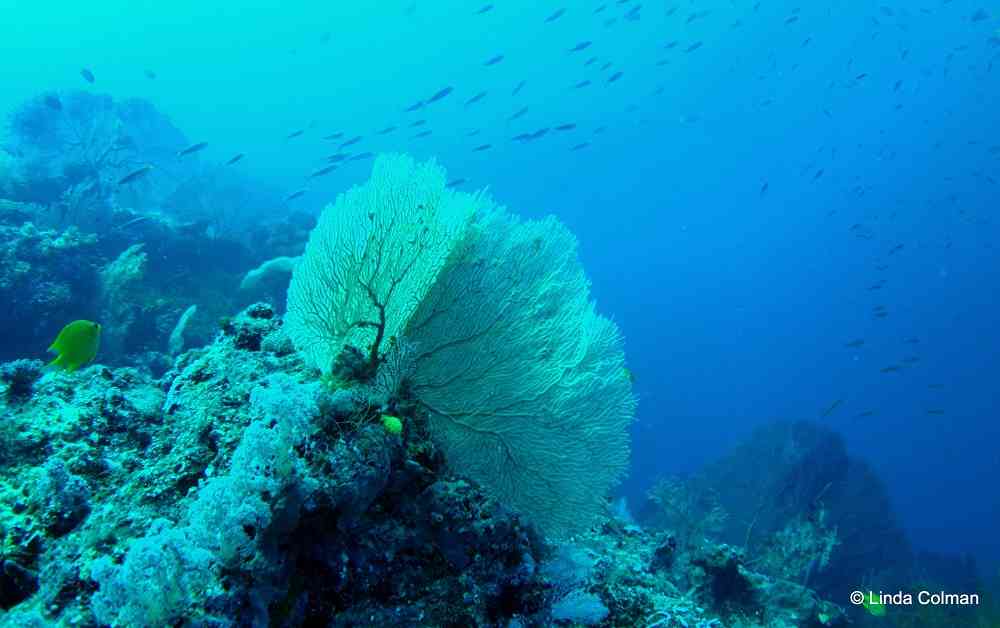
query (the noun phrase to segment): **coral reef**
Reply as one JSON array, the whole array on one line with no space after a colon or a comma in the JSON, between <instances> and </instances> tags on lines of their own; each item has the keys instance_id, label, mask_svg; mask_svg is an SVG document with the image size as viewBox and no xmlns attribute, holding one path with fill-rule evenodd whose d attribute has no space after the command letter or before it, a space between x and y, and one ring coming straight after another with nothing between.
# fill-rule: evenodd
<instances>
[{"instance_id":1,"label":"coral reef","mask_svg":"<svg viewBox=\"0 0 1000 628\"><path fill-rule=\"evenodd\" d=\"M927 590L984 591L973 560L914 554L895 517L883 484L866 463L848 454L840 436L827 427L807 422L778 422L758 429L729 453L684 481L670 479L654 485L642 520L683 540L685 530L695 529L698 540L706 536L739 549L742 566L778 582L794 583L829 600L845 601L852 590L911 591ZM885 608L894 626L934 626L977 625L976 621L987 621L993 608L916 608ZM851 621L860 625L885 625L886 617L876 617L861 606L847 608ZM662 549L659 564L680 564L686 544L679 542Z\"/></svg>"},{"instance_id":2,"label":"coral reef","mask_svg":"<svg viewBox=\"0 0 1000 628\"><path fill-rule=\"evenodd\" d=\"M727 516L725 511L719 503L718 497L714 491L708 490L700 492L693 488L689 482L677 477L665 477L657 480L646 495L651 504L655 506L655 513L651 515L649 525L671 530L675 538L686 545L702 543L706 537L716 536L724 527Z\"/></svg>"},{"instance_id":3,"label":"coral reef","mask_svg":"<svg viewBox=\"0 0 1000 628\"><path fill-rule=\"evenodd\" d=\"M171 174L152 172L134 185L121 186L117 183L126 175L143 165L171 163L173 156L172 147L186 143L183 134L149 102L139 99L116 101L111 96L78 90L42 94L23 103L10 117L10 142L7 150L15 158L9 168L12 176L7 191L11 199L55 206L60 217L89 230L107 225L110 210L116 205L159 206L167 190L172 189ZM183 174L182 166L171 164L174 177Z\"/></svg>"},{"instance_id":4,"label":"coral reef","mask_svg":"<svg viewBox=\"0 0 1000 628\"><path fill-rule=\"evenodd\" d=\"M6 399L9 404L14 404L28 400L32 396L34 383L41 377L43 365L40 361L36 360L23 359L1 364L0 367L0 380L6 385Z\"/></svg>"},{"instance_id":5,"label":"coral reef","mask_svg":"<svg viewBox=\"0 0 1000 628\"><path fill-rule=\"evenodd\" d=\"M199 314L185 330L187 342L201 345L210 339L217 320L262 297L278 300L288 282L267 282L251 294L236 294L236 287L246 272L270 258L299 256L314 220L311 215L276 212L282 195L236 169L203 160L199 154L178 160L177 151L190 143L168 118L143 99L119 99L87 90L48 91L24 102L11 113L0 159L0 298L11 305L0 318L6 328L20 331L0 348L0 360L40 355L66 321L84 318L102 323L106 332L100 358L105 364L138 364L159 376L169 363L168 337L185 309L196 303Z\"/></svg>"},{"instance_id":6,"label":"coral reef","mask_svg":"<svg viewBox=\"0 0 1000 628\"><path fill-rule=\"evenodd\" d=\"M592 524L603 510L605 496L627 470L630 426L637 405L624 366L623 339L615 323L596 313L574 236L553 217L524 222L496 205L485 193L469 194L447 188L445 170L432 161L419 164L407 155L382 155L375 162L369 182L348 191L324 211L293 274L288 293L288 335L310 365L327 373L345 344L367 355L371 372L379 366L386 344L398 338L417 346L411 381L414 395L428 412L431 435L455 468L479 482L505 504L525 514L550 535L567 536Z\"/></svg>"},{"instance_id":7,"label":"coral reef","mask_svg":"<svg viewBox=\"0 0 1000 628\"><path fill-rule=\"evenodd\" d=\"M30 220L16 226L0 223L0 300L6 305L0 317L5 329L16 329L18 333L8 334L3 347L4 355L12 357L40 355L66 323L77 318L94 318L96 314L89 304L94 300L98 283L92 268L100 259L96 236L80 233L74 226L60 230L40 229Z\"/></svg>"},{"instance_id":8,"label":"coral reef","mask_svg":"<svg viewBox=\"0 0 1000 628\"><path fill-rule=\"evenodd\" d=\"M8 306L0 315L4 328L17 330L0 348L0 359L42 355L65 323L82 318L100 322L105 330L98 360L106 364L144 364L159 376L169 362L169 337L183 312L194 302L198 304L198 314L184 330L187 343L203 344L211 338L219 319L237 309L236 285L254 257L236 242L212 241L203 236L183 232L173 222L154 216L141 217L129 211L115 212L115 221L134 223L125 229L86 234L72 226L58 229L39 228L48 212L39 206L0 200L0 297Z\"/></svg>"},{"instance_id":9,"label":"coral reef","mask_svg":"<svg viewBox=\"0 0 1000 628\"><path fill-rule=\"evenodd\" d=\"M645 529L612 518L600 528L580 537L575 552L587 559L577 558L571 569L563 557L560 573L571 574L580 584L570 585L576 590L585 590L597 595L608 610L608 616L601 626L643 626L647 628L731 626L809 626L813 627L846 625L844 612L836 605L819 598L816 593L797 583L761 574L750 569L737 548L707 540L684 547L672 543L668 533ZM664 551L672 554L671 560L664 561Z\"/></svg>"},{"instance_id":10,"label":"coral reef","mask_svg":"<svg viewBox=\"0 0 1000 628\"><path fill-rule=\"evenodd\" d=\"M0 361L0 625L161 626L610 626L619 627L806 626L875 625L884 619L834 605L860 583L873 588L979 588L974 563L911 553L881 484L867 465L849 455L835 433L810 423L781 423L763 428L729 454L690 478L664 478L653 486L638 526L622 501L607 505L606 494L625 467L634 400L617 327L594 312L573 236L553 218L523 222L484 196L454 191L440 167L399 156L379 158L370 183L349 191L321 216L273 211L281 197L230 168L175 153L188 139L147 102L74 91L40 94L12 115L10 141L0 152L0 294L7 337ZM105 331L96 363L71 374L47 369L39 358L63 324L81 318L99 320ZM889 610L896 625L976 625L996 610L925 609ZM294 273L288 315L256 299L283 299L289 273Z\"/></svg>"},{"instance_id":11,"label":"coral reef","mask_svg":"<svg viewBox=\"0 0 1000 628\"><path fill-rule=\"evenodd\" d=\"M848 455L840 436L828 428L807 422L780 422L760 428L727 455L710 464L690 480L692 490L700 494L714 494L728 515L716 538L745 550L749 564L774 576L805 582L831 599L842 600L877 567L884 571L910 564L911 551L889 503L884 486L864 462Z\"/></svg>"},{"instance_id":12,"label":"coral reef","mask_svg":"<svg viewBox=\"0 0 1000 628\"><path fill-rule=\"evenodd\" d=\"M123 208L133 208L146 212L156 207L179 224L214 238L222 236L249 245L251 230L260 229L260 220L273 221L274 209L280 206L281 194L224 165L207 163L196 158L179 160L176 152L190 143L184 134L149 101L137 98L118 100L109 95L77 90L42 93L21 104L9 117L9 139L0 156L0 197L50 207L44 228L74 224L84 231L105 232L127 222L116 218ZM293 243L299 249L304 237ZM290 254L282 251L270 256Z\"/></svg>"},{"instance_id":13,"label":"coral reef","mask_svg":"<svg viewBox=\"0 0 1000 628\"><path fill-rule=\"evenodd\" d=\"M126 335L134 324L141 311L137 304L141 302L140 294L141 284L147 268L148 256L143 250L144 244L139 243L129 246L114 259L98 271L98 298L100 305L98 318L105 329L103 345L114 353L121 353Z\"/></svg>"},{"instance_id":14,"label":"coral reef","mask_svg":"<svg viewBox=\"0 0 1000 628\"><path fill-rule=\"evenodd\" d=\"M735 549L706 542L671 549L667 533L648 531L610 516L570 544L550 545L527 520L494 499L481 485L452 471L429 436L427 411L408 398L409 347L402 346L380 378L365 371L365 357L346 350L329 378L306 366L292 347L280 316L267 304L255 304L226 322L212 344L183 352L159 381L135 369L88 366L74 374L40 371L36 362L0 367L0 427L7 452L0 460L0 625L132 625L531 626L564 625L641 626L840 626L842 612L801 585L752 572ZM382 417L391 412L401 429L387 429Z\"/></svg>"}]
</instances>

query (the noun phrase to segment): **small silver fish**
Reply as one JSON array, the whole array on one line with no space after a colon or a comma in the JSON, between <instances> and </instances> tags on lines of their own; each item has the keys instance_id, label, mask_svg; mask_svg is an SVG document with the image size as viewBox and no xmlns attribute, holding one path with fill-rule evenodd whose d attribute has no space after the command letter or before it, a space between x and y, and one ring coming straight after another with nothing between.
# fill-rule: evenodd
<instances>
[{"instance_id":1,"label":"small silver fish","mask_svg":"<svg viewBox=\"0 0 1000 628\"><path fill-rule=\"evenodd\" d=\"M528 111L528 107L525 106L510 116L507 120L512 121L524 115Z\"/></svg>"},{"instance_id":2,"label":"small silver fish","mask_svg":"<svg viewBox=\"0 0 1000 628\"><path fill-rule=\"evenodd\" d=\"M565 8L560 8L552 13L545 19L544 23L550 23L554 21L560 17L565 13Z\"/></svg>"},{"instance_id":3,"label":"small silver fish","mask_svg":"<svg viewBox=\"0 0 1000 628\"><path fill-rule=\"evenodd\" d=\"M118 181L119 185L127 184L135 181L143 177L153 169L153 165L145 165L131 172Z\"/></svg>"},{"instance_id":4,"label":"small silver fish","mask_svg":"<svg viewBox=\"0 0 1000 628\"><path fill-rule=\"evenodd\" d=\"M310 174L308 178L312 179L318 177L328 174L336 169L339 166L336 164L332 164L319 169ZM294 197L290 197L285 200L289 200Z\"/></svg>"},{"instance_id":5,"label":"small silver fish","mask_svg":"<svg viewBox=\"0 0 1000 628\"><path fill-rule=\"evenodd\" d=\"M449 95L453 91L452 87L448 86L448 87L443 88L437 92L426 101L428 105L429 104L440 100Z\"/></svg>"},{"instance_id":6,"label":"small silver fish","mask_svg":"<svg viewBox=\"0 0 1000 628\"><path fill-rule=\"evenodd\" d=\"M481 91L471 98L465 102L464 106L467 107L483 99L487 95L487 91Z\"/></svg>"},{"instance_id":7,"label":"small silver fish","mask_svg":"<svg viewBox=\"0 0 1000 628\"><path fill-rule=\"evenodd\" d=\"M196 153L203 150L208 146L208 142L201 142L192 145L178 152L178 157L180 157L191 154Z\"/></svg>"}]
</instances>

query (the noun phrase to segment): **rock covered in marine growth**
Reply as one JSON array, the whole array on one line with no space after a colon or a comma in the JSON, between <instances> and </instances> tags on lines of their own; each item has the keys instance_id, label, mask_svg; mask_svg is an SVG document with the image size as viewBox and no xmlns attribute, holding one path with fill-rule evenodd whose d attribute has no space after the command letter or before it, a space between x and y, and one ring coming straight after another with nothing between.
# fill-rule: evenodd
<instances>
[{"instance_id":1,"label":"rock covered in marine growth","mask_svg":"<svg viewBox=\"0 0 1000 628\"><path fill-rule=\"evenodd\" d=\"M427 434L425 417L403 386L378 388L351 350L341 354L330 378L304 367L283 332L281 320L269 305L255 304L224 323L213 344L182 353L159 381L136 369L90 366L71 374L42 370L40 362L24 361L0 366L0 625L136 625L287 626L307 624L338 626L547 626L551 625L662 626L710 626L739 615L763 625L832 626L843 620L839 610L800 586L755 575L729 547L709 544L695 551L610 516L605 526L569 545L547 546L528 523L495 501L477 484L451 473ZM397 417L400 429L387 430L381 417Z\"/></svg>"},{"instance_id":2,"label":"rock covered in marine growth","mask_svg":"<svg viewBox=\"0 0 1000 628\"><path fill-rule=\"evenodd\" d=\"M42 370L39 362L18 362L0 367L3 443L0 453L0 531L4 544L4 621L143 624L204 621L220 625L291 624L317 619L351 626L351 617L380 618L383 625L476 624L519 613L540 585L531 581L538 545L522 522L467 481L449 475L423 434L410 404L391 402L405 428L399 436L386 431L365 382L339 380L335 386L303 367L281 330L281 320L268 305L255 304L226 323L213 344L182 354L162 379L155 381L136 370L89 366L73 374ZM219 536L212 527L240 523L237 534ZM163 577L138 579L147 567Z\"/></svg>"},{"instance_id":3,"label":"rock covered in marine growth","mask_svg":"<svg viewBox=\"0 0 1000 628\"><path fill-rule=\"evenodd\" d=\"M553 609L560 609L560 596L579 605L586 601L580 593L594 594L607 608L607 625L666 628L684 626L703 628L729 626L803 627L844 626L847 622L843 610L835 604L822 600L812 591L795 583L766 576L752 571L737 548L703 539L693 544L678 543L670 533L644 529L626 518L612 517L603 527L580 539L575 546L558 548L555 556L543 565L542 571L556 593ZM588 623L574 617L577 623Z\"/></svg>"},{"instance_id":4,"label":"rock covered in marine growth","mask_svg":"<svg viewBox=\"0 0 1000 628\"><path fill-rule=\"evenodd\" d=\"M45 348L39 338L58 331L67 322L79 317L79 304L94 300L98 288L91 268L99 261L96 236L82 233L74 226L59 230L40 227L29 221L9 224L4 220L21 217L13 208L21 206L0 199L0 302L5 304L0 316L5 328L18 331L5 336L4 355L32 355Z\"/></svg>"}]
</instances>

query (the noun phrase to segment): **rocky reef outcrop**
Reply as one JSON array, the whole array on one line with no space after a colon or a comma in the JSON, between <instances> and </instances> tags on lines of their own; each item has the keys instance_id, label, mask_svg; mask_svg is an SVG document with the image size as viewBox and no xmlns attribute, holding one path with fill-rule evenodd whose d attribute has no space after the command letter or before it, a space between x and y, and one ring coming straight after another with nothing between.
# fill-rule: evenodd
<instances>
[{"instance_id":1,"label":"rocky reef outcrop","mask_svg":"<svg viewBox=\"0 0 1000 628\"><path fill-rule=\"evenodd\" d=\"M800 585L754 573L734 548L709 542L679 549L666 533L644 530L609 511L605 524L569 544L549 545L526 520L492 499L477 484L452 472L428 435L420 406L409 398L404 380L387 390L359 378L348 351L333 375L325 378L303 365L283 332L281 319L269 305L258 303L225 322L210 345L182 353L159 380L135 368L91 366L72 374L45 370L40 362L25 360L2 365L0 375L0 625L376 626L835 626L844 620L841 610Z\"/></svg>"}]
</instances>

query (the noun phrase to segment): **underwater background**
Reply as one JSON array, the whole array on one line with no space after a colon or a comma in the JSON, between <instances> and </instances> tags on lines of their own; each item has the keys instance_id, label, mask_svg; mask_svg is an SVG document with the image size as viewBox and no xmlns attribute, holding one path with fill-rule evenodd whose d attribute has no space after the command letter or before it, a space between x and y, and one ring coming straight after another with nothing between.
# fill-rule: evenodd
<instances>
[{"instance_id":1,"label":"underwater background","mask_svg":"<svg viewBox=\"0 0 1000 628\"><path fill-rule=\"evenodd\" d=\"M628 474L617 491L637 517L658 477L692 477L777 421L812 421L819 468L826 443L865 463L882 484L910 552L961 562L971 558L982 583L1000 577L1000 386L998 203L1000 185L1000 9L978 0L804 3L781 0L523 2L171 2L25 3L3 2L1 111L11 118L0 141L7 154L0 180L0 199L47 208L63 207L69 187L17 165L31 143L31 108L66 113L90 94L120 102L141 98L157 112L146 131L159 139L142 159L115 169L115 179L154 166L112 202L137 213L98 220L84 208L46 210L50 226L114 236L114 256L137 242L156 256L155 231L140 235L118 227L153 209L223 243L190 254L196 274L228 273L235 281L190 290L170 312L171 324L188 304L200 308L193 345L210 343L218 320L263 299L283 311L287 275L266 294L237 291L238 278L271 257L300 255L313 216L371 173L373 154L400 152L444 166L451 187L470 192L486 187L498 203L527 218L554 214L575 234L598 311L620 326L637 401ZM40 359L63 325L77 318L99 318L65 301L51 321L30 330L13 314L6 322L1 360ZM124 315L132 329L101 348L96 363L139 367L134 357L166 339L163 321ZM275 244L271 221L299 224L300 234ZM203 142L208 145L180 158L176 152ZM170 366L145 364L159 378Z\"/></svg>"}]
</instances>

